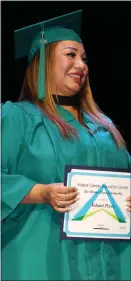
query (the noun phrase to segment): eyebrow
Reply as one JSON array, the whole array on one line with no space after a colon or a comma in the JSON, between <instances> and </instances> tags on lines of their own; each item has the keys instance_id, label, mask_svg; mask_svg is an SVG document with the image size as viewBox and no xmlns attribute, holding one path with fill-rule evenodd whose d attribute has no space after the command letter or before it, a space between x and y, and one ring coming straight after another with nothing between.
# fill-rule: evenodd
<instances>
[{"instance_id":1,"label":"eyebrow","mask_svg":"<svg viewBox=\"0 0 131 281\"><path fill-rule=\"evenodd\" d=\"M71 49L75 51L77 51L79 50L73 47L68 46L64 48L63 47L63 51L65 49ZM82 52L84 53L81 55L85 55L86 57L86 52Z\"/></svg>"}]
</instances>

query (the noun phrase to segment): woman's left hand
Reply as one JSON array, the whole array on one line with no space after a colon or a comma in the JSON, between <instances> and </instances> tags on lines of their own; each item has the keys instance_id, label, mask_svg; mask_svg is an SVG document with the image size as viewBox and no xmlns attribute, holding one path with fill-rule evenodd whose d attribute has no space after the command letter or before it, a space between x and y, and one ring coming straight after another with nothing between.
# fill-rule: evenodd
<instances>
[{"instance_id":1,"label":"woman's left hand","mask_svg":"<svg viewBox=\"0 0 131 281\"><path fill-rule=\"evenodd\" d=\"M125 200L125 207L127 211L131 212L131 196L128 196Z\"/></svg>"}]
</instances>

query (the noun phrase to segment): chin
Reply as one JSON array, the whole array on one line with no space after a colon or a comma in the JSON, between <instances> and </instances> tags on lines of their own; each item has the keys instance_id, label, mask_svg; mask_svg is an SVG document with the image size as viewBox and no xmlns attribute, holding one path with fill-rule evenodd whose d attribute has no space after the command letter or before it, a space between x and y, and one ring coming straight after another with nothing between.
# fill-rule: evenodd
<instances>
[{"instance_id":1,"label":"chin","mask_svg":"<svg viewBox=\"0 0 131 281\"><path fill-rule=\"evenodd\" d=\"M76 86L78 87L73 87L69 89L69 90L72 96L73 95L74 95L80 91L82 87L80 86Z\"/></svg>"}]
</instances>

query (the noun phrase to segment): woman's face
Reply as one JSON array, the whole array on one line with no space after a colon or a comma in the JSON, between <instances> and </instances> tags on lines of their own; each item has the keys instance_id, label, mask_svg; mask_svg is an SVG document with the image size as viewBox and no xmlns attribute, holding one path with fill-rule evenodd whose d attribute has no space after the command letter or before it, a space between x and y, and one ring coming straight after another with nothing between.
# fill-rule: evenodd
<instances>
[{"instance_id":1,"label":"woman's face","mask_svg":"<svg viewBox=\"0 0 131 281\"><path fill-rule=\"evenodd\" d=\"M86 64L87 59L84 48L82 44L74 41L62 41L57 44L55 51L55 63L54 67L57 90L57 94L71 96L80 91L81 88L87 76L88 72L88 68L87 63Z\"/></svg>"}]
</instances>

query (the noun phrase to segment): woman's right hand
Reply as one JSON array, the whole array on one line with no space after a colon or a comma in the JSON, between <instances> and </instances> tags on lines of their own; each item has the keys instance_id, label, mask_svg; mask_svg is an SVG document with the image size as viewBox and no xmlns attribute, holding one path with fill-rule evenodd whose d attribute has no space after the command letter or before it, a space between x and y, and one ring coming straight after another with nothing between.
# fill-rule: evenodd
<instances>
[{"instance_id":1,"label":"woman's right hand","mask_svg":"<svg viewBox=\"0 0 131 281\"><path fill-rule=\"evenodd\" d=\"M67 187L62 183L56 183L52 184L48 184L47 187L46 199L46 203L53 207L57 212L61 212L62 213L70 211L70 210L74 208L72 206L79 198L79 194L77 190L77 188L73 187ZM45 193L42 195L45 196ZM43 190L44 192L44 189Z\"/></svg>"}]
</instances>

